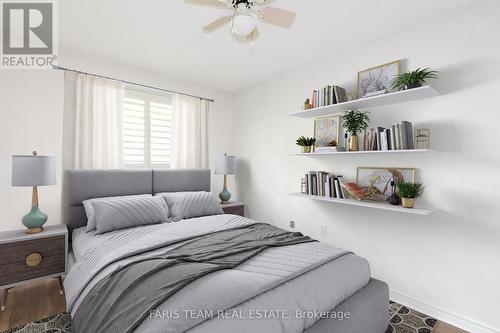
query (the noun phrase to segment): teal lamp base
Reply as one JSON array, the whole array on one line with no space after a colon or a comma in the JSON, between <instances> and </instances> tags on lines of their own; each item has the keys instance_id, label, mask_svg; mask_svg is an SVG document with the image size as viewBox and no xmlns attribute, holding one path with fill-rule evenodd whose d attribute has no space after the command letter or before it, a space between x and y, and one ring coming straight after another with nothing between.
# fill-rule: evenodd
<instances>
[{"instance_id":1,"label":"teal lamp base","mask_svg":"<svg viewBox=\"0 0 500 333\"><path fill-rule=\"evenodd\" d=\"M219 197L221 201L221 203L228 203L231 197L231 193L224 187L222 192L219 193Z\"/></svg>"},{"instance_id":2,"label":"teal lamp base","mask_svg":"<svg viewBox=\"0 0 500 333\"><path fill-rule=\"evenodd\" d=\"M228 176L224 175L224 183L222 192L219 193L219 197L221 201L222 204L228 203L231 197L231 193L227 190L227 177Z\"/></svg>"},{"instance_id":3,"label":"teal lamp base","mask_svg":"<svg viewBox=\"0 0 500 333\"><path fill-rule=\"evenodd\" d=\"M32 207L31 211L22 218L22 222L24 226L28 228L25 233L37 233L43 231L43 226L46 222L48 218L48 216L39 210L38 206L33 206L35 207Z\"/></svg>"}]
</instances>

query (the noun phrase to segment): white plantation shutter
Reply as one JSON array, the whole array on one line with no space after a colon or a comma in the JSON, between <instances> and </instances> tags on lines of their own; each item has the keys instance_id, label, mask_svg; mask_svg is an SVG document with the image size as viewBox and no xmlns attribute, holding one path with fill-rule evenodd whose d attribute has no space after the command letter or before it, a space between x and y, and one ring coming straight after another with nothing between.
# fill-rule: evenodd
<instances>
[{"instance_id":1,"label":"white plantation shutter","mask_svg":"<svg viewBox=\"0 0 500 333\"><path fill-rule=\"evenodd\" d=\"M126 90L125 94L124 103L123 142L124 140L124 163L126 167L135 168L169 168L171 159L172 121L172 112L171 97L151 94L130 90Z\"/></svg>"}]
</instances>

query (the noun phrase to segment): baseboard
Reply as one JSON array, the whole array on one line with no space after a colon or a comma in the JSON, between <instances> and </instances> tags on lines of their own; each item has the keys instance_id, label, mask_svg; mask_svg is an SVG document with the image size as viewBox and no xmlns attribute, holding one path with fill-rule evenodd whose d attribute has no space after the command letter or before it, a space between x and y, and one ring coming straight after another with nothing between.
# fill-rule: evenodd
<instances>
[{"instance_id":1,"label":"baseboard","mask_svg":"<svg viewBox=\"0 0 500 333\"><path fill-rule=\"evenodd\" d=\"M483 324L474 321L470 319L456 314L425 303L423 301L412 298L391 290L390 293L390 299L398 303L402 304L433 317L456 327L472 333L500 333L499 329Z\"/></svg>"}]
</instances>

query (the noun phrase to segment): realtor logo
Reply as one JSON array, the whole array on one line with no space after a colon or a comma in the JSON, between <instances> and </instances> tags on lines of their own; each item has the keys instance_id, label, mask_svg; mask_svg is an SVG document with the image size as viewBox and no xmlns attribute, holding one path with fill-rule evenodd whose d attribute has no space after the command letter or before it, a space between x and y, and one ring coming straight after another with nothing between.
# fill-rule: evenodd
<instances>
[{"instance_id":1,"label":"realtor logo","mask_svg":"<svg viewBox=\"0 0 500 333\"><path fill-rule=\"evenodd\" d=\"M1 29L2 40L1 61L1 69L12 68L29 69L38 68L52 68L57 58L56 51L55 6L54 2L49 0L42 1L38 0L29 2L11 1L5 0L1 2L1 16L2 20Z\"/></svg>"}]
</instances>

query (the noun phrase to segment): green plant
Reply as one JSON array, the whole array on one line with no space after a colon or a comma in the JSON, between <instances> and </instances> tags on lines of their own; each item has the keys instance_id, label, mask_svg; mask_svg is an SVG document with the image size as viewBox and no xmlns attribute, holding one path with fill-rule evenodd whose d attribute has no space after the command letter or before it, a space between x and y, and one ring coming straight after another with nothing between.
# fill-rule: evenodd
<instances>
[{"instance_id":1,"label":"green plant","mask_svg":"<svg viewBox=\"0 0 500 333\"><path fill-rule=\"evenodd\" d=\"M397 185L398 191L400 196L404 198L417 198L422 196L424 189L424 185L421 183L415 183L407 182L400 180L398 180Z\"/></svg>"},{"instance_id":2,"label":"green plant","mask_svg":"<svg viewBox=\"0 0 500 333\"><path fill-rule=\"evenodd\" d=\"M307 147L312 146L316 143L316 139L315 138L311 138L302 136L296 140L296 144L300 146L305 146Z\"/></svg>"},{"instance_id":3,"label":"green plant","mask_svg":"<svg viewBox=\"0 0 500 333\"><path fill-rule=\"evenodd\" d=\"M416 70L407 72L398 75L392 80L391 84L391 88L395 90L399 90L406 89L412 87L420 86L423 84L427 84L426 80L438 78L437 77L438 72L430 69L431 68L426 68L422 69L418 67Z\"/></svg>"},{"instance_id":4,"label":"green plant","mask_svg":"<svg viewBox=\"0 0 500 333\"><path fill-rule=\"evenodd\" d=\"M369 118L368 116L369 112L364 112L352 110L344 113L343 118L343 126L346 130L346 131L352 135L356 135L360 132L368 127L369 122Z\"/></svg>"}]
</instances>

